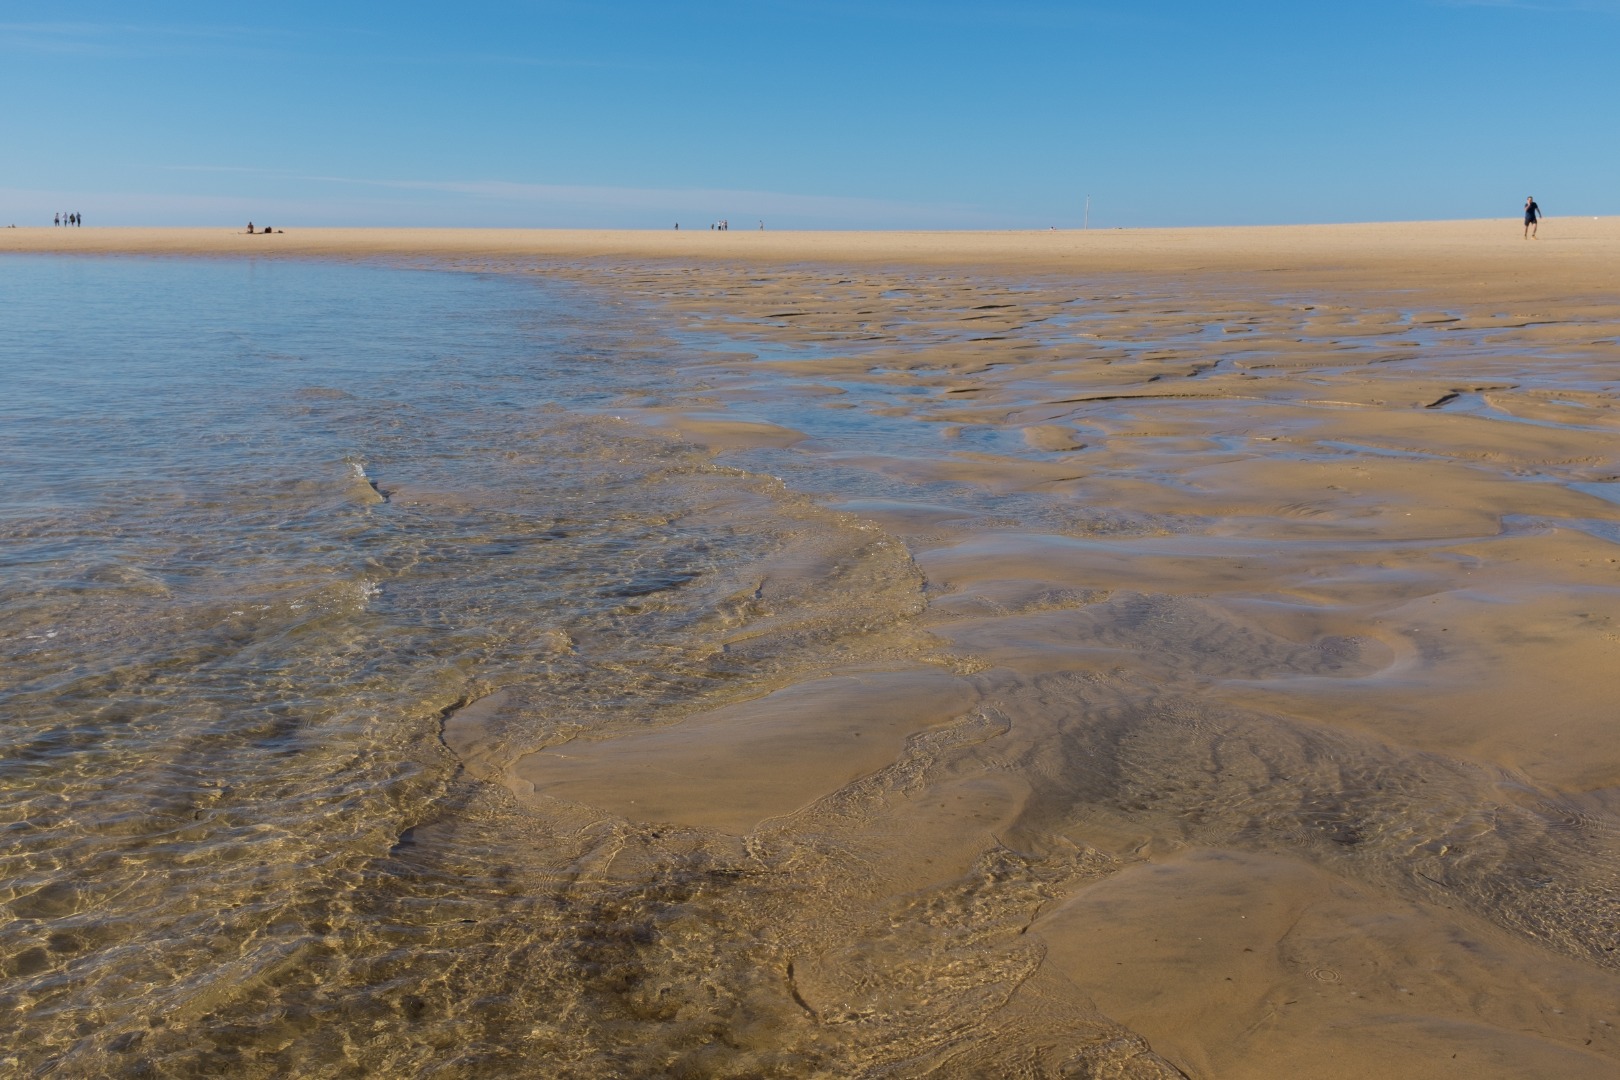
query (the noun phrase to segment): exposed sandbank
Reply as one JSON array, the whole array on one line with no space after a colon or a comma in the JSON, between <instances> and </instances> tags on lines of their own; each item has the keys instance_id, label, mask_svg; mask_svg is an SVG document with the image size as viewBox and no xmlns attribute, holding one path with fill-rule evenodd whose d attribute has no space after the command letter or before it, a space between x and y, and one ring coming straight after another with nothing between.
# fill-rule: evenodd
<instances>
[{"instance_id":1,"label":"exposed sandbank","mask_svg":"<svg viewBox=\"0 0 1620 1080\"><path fill-rule=\"evenodd\" d=\"M842 265L581 263L574 273L653 300L691 327L743 335L736 354L684 371L661 401L621 413L748 465L750 452L801 455L883 478L849 483L830 504L905 540L929 602L917 622L955 669L980 702L947 728L927 700L893 703L881 731L915 736L890 767L856 784L755 741L779 713L772 697L660 731L556 748L513 764L536 791L636 815L619 790L660 804L657 820L729 826L748 835L820 835L871 855L870 903L942 889L1004 847L1060 866L1073 843L1084 867L1030 923L1047 961L1001 1015L1039 1028L1062 997L1041 979L1065 980L1190 1076L1355 1076L1426 1069L1472 1076L1605 1075L1618 1054L1612 956L1620 938L1597 922L1620 913L1620 749L1610 707L1620 689L1620 250L1612 222L1599 222L1579 259L1559 261L1496 225L1285 230L1189 237L1190 258L1164 236L1151 259L1119 237L1087 274L995 248L1005 263L972 268ZM822 940L799 955L799 995L820 1011L857 999L858 961ZM791 812L751 809L774 774L787 802L818 782L822 793ZM638 763L652 756L690 766L710 783L661 782ZM857 798L883 803L852 829L841 809ZM589 766L568 780L562 755L584 751ZM818 722L847 738L835 699ZM698 751L700 729L727 742ZM831 672L790 692L814 695Z\"/></svg>"}]
</instances>

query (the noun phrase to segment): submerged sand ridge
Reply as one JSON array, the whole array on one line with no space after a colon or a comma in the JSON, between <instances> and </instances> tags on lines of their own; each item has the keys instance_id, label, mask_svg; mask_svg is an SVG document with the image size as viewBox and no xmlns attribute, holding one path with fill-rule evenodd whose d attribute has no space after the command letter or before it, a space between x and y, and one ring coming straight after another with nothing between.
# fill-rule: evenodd
<instances>
[{"instance_id":1,"label":"submerged sand ridge","mask_svg":"<svg viewBox=\"0 0 1620 1080\"><path fill-rule=\"evenodd\" d=\"M377 912L406 948L431 948L446 982L412 989L429 1002L492 977L469 957L501 957L491 1013L521 1001L508 1046L555 1074L1168 1077L1613 1076L1620 1053L1620 747L1613 726L1620 681L1620 269L1605 221L1564 248L1502 245L1476 225L1102 239L1085 269L1009 251L1041 237L883 241L751 236L721 256L673 247L729 237L596 238L540 253L535 237L287 246L285 254L430 255L472 268L564 276L600 288L702 355L589 423L623 431L628 454L656 439L708 459L709 513L692 530L793 525L689 637L658 643L670 671L707 662L726 676L672 707L571 713L543 680L477 687L443 718L441 737L472 785L397 844L379 872L404 878L437 860L471 868L455 887ZM589 654L587 631L553 627L532 648Z\"/></svg>"}]
</instances>

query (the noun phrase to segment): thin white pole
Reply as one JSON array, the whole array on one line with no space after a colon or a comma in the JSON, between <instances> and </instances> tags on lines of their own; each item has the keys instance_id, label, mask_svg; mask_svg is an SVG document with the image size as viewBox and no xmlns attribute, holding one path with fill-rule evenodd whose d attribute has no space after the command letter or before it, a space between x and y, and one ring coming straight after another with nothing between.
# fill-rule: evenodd
<instances>
[{"instance_id":1,"label":"thin white pole","mask_svg":"<svg viewBox=\"0 0 1620 1080\"><path fill-rule=\"evenodd\" d=\"M1083 229L1089 229L1089 209L1090 195L1088 194L1085 201L1085 208L1083 222Z\"/></svg>"}]
</instances>

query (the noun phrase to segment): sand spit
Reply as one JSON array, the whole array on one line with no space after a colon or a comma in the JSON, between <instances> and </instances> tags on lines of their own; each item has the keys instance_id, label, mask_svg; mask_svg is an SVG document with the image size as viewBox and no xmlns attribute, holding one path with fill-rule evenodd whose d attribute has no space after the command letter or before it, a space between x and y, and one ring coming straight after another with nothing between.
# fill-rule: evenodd
<instances>
[{"instance_id":1,"label":"sand spit","mask_svg":"<svg viewBox=\"0 0 1620 1080\"><path fill-rule=\"evenodd\" d=\"M654 230L292 228L271 236L220 228L0 228L0 251L194 255L236 255L627 260L727 260L766 265L803 262L855 265L975 267L1084 273L1207 273L1229 271L1280 274L1291 284L1302 276L1355 288L1462 289L1477 298L1601 298L1620 260L1620 218L1548 218L1537 241L1522 241L1517 219L1306 226L972 232L842 232ZM1512 311L1486 317L1514 319Z\"/></svg>"},{"instance_id":2,"label":"sand spit","mask_svg":"<svg viewBox=\"0 0 1620 1080\"><path fill-rule=\"evenodd\" d=\"M857 543L824 558L783 556L712 630L712 648L744 658L770 633L796 637L817 660L679 714L608 732L560 724L534 737L533 692L507 687L445 720L445 744L481 779L546 824L536 844L611 831L612 849L569 866L569 876L624 888L624 909L701 867L704 918L679 915L624 950L702 960L719 934L748 943L752 983L722 987L750 1022L726 1029L733 1056L768 1045L781 1075L912 1075L1608 1077L1620 1064L1620 240L1620 220L1550 220L1532 244L1509 222L1046 234L531 233L302 231L261 238L200 231L26 230L0 235L0 250L424 258L470 269L546 273L604 286L680 334L733 339L615 414L628 430L706 447L717 464L805 493ZM879 592L892 614L820 651L806 596Z\"/></svg>"}]
</instances>

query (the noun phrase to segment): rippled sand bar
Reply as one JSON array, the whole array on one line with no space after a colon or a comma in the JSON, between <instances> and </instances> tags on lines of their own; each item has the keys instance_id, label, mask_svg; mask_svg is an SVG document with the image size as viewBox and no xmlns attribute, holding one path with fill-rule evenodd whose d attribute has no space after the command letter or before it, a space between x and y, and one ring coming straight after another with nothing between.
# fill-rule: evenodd
<instances>
[{"instance_id":1,"label":"rippled sand bar","mask_svg":"<svg viewBox=\"0 0 1620 1080\"><path fill-rule=\"evenodd\" d=\"M545 445L597 447L630 503L664 516L635 541L611 609L561 618L563 599L500 612L503 659L420 693L444 775L435 813L415 817L348 884L347 937L310 937L345 960L290 957L263 990L146 1030L128 1051L182 1072L219 1064L337 1076L349 1065L411 1075L1354 1077L1612 1077L1620 1062L1620 220L1552 219L1527 243L1512 222L1027 234L600 233L311 230L255 237L197 230L6 230L0 250L385 260L584 288L649 368L607 402L575 407ZM389 512L438 516L511 507L512 475L486 489L456 491L374 475ZM128 988L105 991L123 1039L138 1028ZM10 901L17 920L52 917L38 890ZM702 561L654 558L662 529ZM550 449L522 468L593 469ZM229 1020L227 1057L194 1051ZM290 1015L342 1031L334 1043Z\"/></svg>"}]
</instances>

